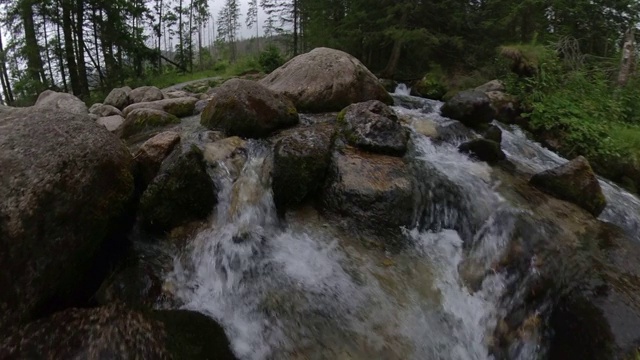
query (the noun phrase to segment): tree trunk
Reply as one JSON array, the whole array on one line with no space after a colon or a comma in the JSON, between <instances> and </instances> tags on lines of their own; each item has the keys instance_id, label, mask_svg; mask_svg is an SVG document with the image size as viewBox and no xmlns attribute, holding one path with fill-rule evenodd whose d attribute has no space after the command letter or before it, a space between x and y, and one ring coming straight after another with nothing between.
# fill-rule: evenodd
<instances>
[{"instance_id":1,"label":"tree trunk","mask_svg":"<svg viewBox=\"0 0 640 360\"><path fill-rule=\"evenodd\" d=\"M72 0L62 0L63 20L63 30L65 47L65 51L72 91L74 95L81 96L82 90L78 74L78 71L75 58L75 54L73 37L72 16Z\"/></svg>"},{"instance_id":2,"label":"tree trunk","mask_svg":"<svg viewBox=\"0 0 640 360\"><path fill-rule=\"evenodd\" d=\"M179 0L179 5L178 24L179 42L178 47L179 63L182 64L182 68L186 67L185 66L184 60L183 33L182 14L183 10L182 5L183 7L183 0Z\"/></svg>"},{"instance_id":3,"label":"tree trunk","mask_svg":"<svg viewBox=\"0 0 640 360\"><path fill-rule=\"evenodd\" d=\"M95 63L96 69L99 74L100 82L101 86L105 86L105 77L102 70L100 63L100 54L98 40L98 28L97 23L98 21L96 9L95 5L92 10L93 14L93 33L94 31L93 38L96 58L95 59ZM89 53L88 49L87 51L88 55Z\"/></svg>"},{"instance_id":4,"label":"tree trunk","mask_svg":"<svg viewBox=\"0 0 640 360\"><path fill-rule=\"evenodd\" d=\"M6 65L6 63L4 51L2 41L1 26L0 28L0 83L2 86L5 99L7 105L11 105L14 101L13 96L11 89L11 85L9 81Z\"/></svg>"},{"instance_id":5,"label":"tree trunk","mask_svg":"<svg viewBox=\"0 0 640 360\"><path fill-rule=\"evenodd\" d=\"M395 39L389 60L386 67L381 73L380 77L385 78L392 79L395 73L400 57L402 48L404 41L403 37L400 35ZM400 20L399 25L402 29L406 26L408 15L408 8L405 7L402 11L401 19Z\"/></svg>"},{"instance_id":6,"label":"tree trunk","mask_svg":"<svg viewBox=\"0 0 640 360\"><path fill-rule=\"evenodd\" d=\"M25 47L24 47L27 63L27 71L31 79L36 82L36 91L39 92L45 89L46 79L44 76L44 72L37 39L33 15L33 0L22 0L20 4L20 14L23 22L25 38Z\"/></svg>"},{"instance_id":7,"label":"tree trunk","mask_svg":"<svg viewBox=\"0 0 640 360\"><path fill-rule=\"evenodd\" d=\"M58 62L62 80L65 93L69 91L66 77L63 58L62 39L60 32L60 22L56 20L57 43L56 54Z\"/></svg>"},{"instance_id":8,"label":"tree trunk","mask_svg":"<svg viewBox=\"0 0 640 360\"><path fill-rule=\"evenodd\" d=\"M189 34L188 38L189 44L188 42L189 48L189 68L192 73L193 71L193 43L192 39L193 29L192 25L193 15L193 0L191 0L189 8L190 8L189 15Z\"/></svg>"},{"instance_id":9,"label":"tree trunk","mask_svg":"<svg viewBox=\"0 0 640 360\"><path fill-rule=\"evenodd\" d=\"M293 3L293 55L296 56L298 55L298 25L299 27L298 18L298 14L299 10L298 5L298 0L294 0Z\"/></svg>"},{"instance_id":10,"label":"tree trunk","mask_svg":"<svg viewBox=\"0 0 640 360\"><path fill-rule=\"evenodd\" d=\"M44 35L45 48L45 52L47 63L48 70L50 79L51 79L51 85L55 85L54 83L54 79L49 47L47 29L47 20L44 12L43 11L42 15Z\"/></svg>"},{"instance_id":11,"label":"tree trunk","mask_svg":"<svg viewBox=\"0 0 640 360\"><path fill-rule=\"evenodd\" d=\"M625 86L633 73L634 73L636 63L634 30L632 27L625 35L625 40L623 46L622 52L621 63L618 78L618 86Z\"/></svg>"},{"instance_id":12,"label":"tree trunk","mask_svg":"<svg viewBox=\"0 0 640 360\"><path fill-rule=\"evenodd\" d=\"M76 31L77 47L76 45L77 53L77 63L81 96L82 100L88 100L90 96L84 52L84 33L83 29L84 21L84 0L76 0Z\"/></svg>"},{"instance_id":13,"label":"tree trunk","mask_svg":"<svg viewBox=\"0 0 640 360\"><path fill-rule=\"evenodd\" d=\"M158 39L157 40L158 62L158 72L162 74L162 58L160 55L162 54L161 50L162 28L162 18L163 0L160 0L158 9L159 13L158 21L157 34Z\"/></svg>"}]
</instances>

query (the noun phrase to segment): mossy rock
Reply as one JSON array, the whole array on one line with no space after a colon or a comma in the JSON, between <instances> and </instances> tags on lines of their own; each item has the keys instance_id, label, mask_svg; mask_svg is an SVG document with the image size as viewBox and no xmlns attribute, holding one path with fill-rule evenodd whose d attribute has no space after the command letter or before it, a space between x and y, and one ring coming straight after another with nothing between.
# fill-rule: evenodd
<instances>
[{"instance_id":1,"label":"mossy rock","mask_svg":"<svg viewBox=\"0 0 640 360\"><path fill-rule=\"evenodd\" d=\"M322 123L311 126L298 127L284 131L277 136L274 152L273 184L274 200L279 212L283 213L286 208L300 204L305 198L315 195L323 183L330 158L332 138L335 130L333 124Z\"/></svg>"},{"instance_id":2,"label":"mossy rock","mask_svg":"<svg viewBox=\"0 0 640 360\"><path fill-rule=\"evenodd\" d=\"M536 187L558 198L575 203L583 208L595 216L597 216L603 211L606 206L606 200L599 183L588 161L584 157L580 156L575 159L561 166L536 174L531 178L530 183Z\"/></svg>"},{"instance_id":3,"label":"mossy rock","mask_svg":"<svg viewBox=\"0 0 640 360\"><path fill-rule=\"evenodd\" d=\"M214 320L200 313L186 310L161 310L152 312L150 316L156 320L164 324L165 331L167 335L167 339L165 345L167 351L173 359L188 360L210 359L221 360L235 360L236 358L230 347L229 341L222 327Z\"/></svg>"},{"instance_id":4,"label":"mossy rock","mask_svg":"<svg viewBox=\"0 0 640 360\"><path fill-rule=\"evenodd\" d=\"M174 155L165 161L159 175L154 180L143 194L141 199L139 212L141 224L145 229L153 233L161 233L188 222L206 218L212 211L217 201L214 183L207 173L202 152L194 147L185 154ZM174 153L181 150L177 149Z\"/></svg>"},{"instance_id":5,"label":"mossy rock","mask_svg":"<svg viewBox=\"0 0 640 360\"><path fill-rule=\"evenodd\" d=\"M151 109L142 109L135 109L128 114L124 123L122 126L122 137L127 138L145 131L148 130L160 128L168 125L180 123L180 119L177 117L161 110Z\"/></svg>"},{"instance_id":6,"label":"mossy rock","mask_svg":"<svg viewBox=\"0 0 640 360\"><path fill-rule=\"evenodd\" d=\"M425 98L437 100L442 100L447 92L447 87L438 80L435 76L429 74L424 77L416 82L412 87L412 92L414 92L418 95Z\"/></svg>"}]
</instances>

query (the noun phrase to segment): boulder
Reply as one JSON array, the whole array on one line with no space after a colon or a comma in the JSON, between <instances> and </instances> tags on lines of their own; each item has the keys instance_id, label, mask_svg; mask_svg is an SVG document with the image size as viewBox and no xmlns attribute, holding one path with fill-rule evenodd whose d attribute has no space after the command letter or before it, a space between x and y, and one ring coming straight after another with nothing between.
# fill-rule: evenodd
<instances>
[{"instance_id":1,"label":"boulder","mask_svg":"<svg viewBox=\"0 0 640 360\"><path fill-rule=\"evenodd\" d=\"M297 205L309 196L315 195L317 191L321 189L330 160L332 139L335 131L333 124L322 123L314 125L293 128L284 131L275 138L273 178L272 186L276 207L282 214L287 207Z\"/></svg>"},{"instance_id":2,"label":"boulder","mask_svg":"<svg viewBox=\"0 0 640 360\"><path fill-rule=\"evenodd\" d=\"M589 163L586 158L580 156L565 164L549 170L536 174L531 178L530 183L534 186L560 199L575 203L597 217L602 212L606 205L606 200L599 183Z\"/></svg>"},{"instance_id":3,"label":"boulder","mask_svg":"<svg viewBox=\"0 0 640 360\"><path fill-rule=\"evenodd\" d=\"M483 92L471 90L460 92L454 96L442 106L441 111L442 116L461 121L464 124L472 128L482 128L491 122L497 114L491 104L490 98Z\"/></svg>"},{"instance_id":4,"label":"boulder","mask_svg":"<svg viewBox=\"0 0 640 360\"><path fill-rule=\"evenodd\" d=\"M409 130L401 125L395 112L385 104L376 100L372 100L367 102L352 104L339 113L338 118L338 123L342 134L349 144L368 151L384 154L401 156L407 151L407 143L409 139Z\"/></svg>"},{"instance_id":5,"label":"boulder","mask_svg":"<svg viewBox=\"0 0 640 360\"><path fill-rule=\"evenodd\" d=\"M470 153L476 158L491 164L506 159L506 156L500 147L500 144L492 140L490 140L483 138L475 139L468 142L464 143L459 146L459 151L465 153Z\"/></svg>"},{"instance_id":6,"label":"boulder","mask_svg":"<svg viewBox=\"0 0 640 360\"><path fill-rule=\"evenodd\" d=\"M196 102L194 109L194 114L201 114L209 103L210 99L208 98L204 99L203 99Z\"/></svg>"},{"instance_id":7,"label":"boulder","mask_svg":"<svg viewBox=\"0 0 640 360\"><path fill-rule=\"evenodd\" d=\"M191 97L184 97L180 98L174 98L148 102L143 102L129 105L123 110L123 114L126 118L130 112L139 109L150 109L161 110L177 117L185 117L193 115L195 106L198 99Z\"/></svg>"},{"instance_id":8,"label":"boulder","mask_svg":"<svg viewBox=\"0 0 640 360\"><path fill-rule=\"evenodd\" d=\"M518 102L515 97L500 91L491 91L486 93L490 100L493 108L496 110L496 119L502 122L509 123L514 123L520 114L521 112L519 108Z\"/></svg>"},{"instance_id":9,"label":"boulder","mask_svg":"<svg viewBox=\"0 0 640 360\"><path fill-rule=\"evenodd\" d=\"M0 114L8 114L16 110L18 108L2 105L0 105Z\"/></svg>"},{"instance_id":10,"label":"boulder","mask_svg":"<svg viewBox=\"0 0 640 360\"><path fill-rule=\"evenodd\" d=\"M96 103L89 108L89 113L95 115L99 117L107 117L111 116L116 115L122 116L122 112L114 106L97 103Z\"/></svg>"},{"instance_id":11,"label":"boulder","mask_svg":"<svg viewBox=\"0 0 640 360\"><path fill-rule=\"evenodd\" d=\"M103 103L106 105L110 105L122 110L129 104L129 93L132 91L130 87L124 87L120 88L114 88L108 95L105 99Z\"/></svg>"},{"instance_id":12,"label":"boulder","mask_svg":"<svg viewBox=\"0 0 640 360\"><path fill-rule=\"evenodd\" d=\"M228 360L235 360L236 358L230 347L229 341L222 327L214 320L205 315L197 312L185 310L163 310L159 311L153 311L150 316L163 324L167 335L167 339L165 345L167 350L173 359L205 359Z\"/></svg>"},{"instance_id":13,"label":"boulder","mask_svg":"<svg viewBox=\"0 0 640 360\"><path fill-rule=\"evenodd\" d=\"M502 140L502 131L499 127L495 125L491 125L485 132L483 137L488 140L490 140L496 142L497 144L501 144Z\"/></svg>"},{"instance_id":14,"label":"boulder","mask_svg":"<svg viewBox=\"0 0 640 360\"><path fill-rule=\"evenodd\" d=\"M168 91L163 91L164 98L167 99L174 99L179 98L192 97L196 98L197 97L195 94L182 90L170 90Z\"/></svg>"},{"instance_id":15,"label":"boulder","mask_svg":"<svg viewBox=\"0 0 640 360\"><path fill-rule=\"evenodd\" d=\"M438 128L437 124L433 120L425 119L421 119L419 120L415 120L412 122L412 126L416 132L425 136L435 139L439 137Z\"/></svg>"},{"instance_id":16,"label":"boulder","mask_svg":"<svg viewBox=\"0 0 640 360\"><path fill-rule=\"evenodd\" d=\"M125 119L122 116L118 115L112 115L114 116L101 117L96 120L97 124L105 126L105 127L109 131L113 133L118 133L124 123Z\"/></svg>"},{"instance_id":17,"label":"boulder","mask_svg":"<svg viewBox=\"0 0 640 360\"><path fill-rule=\"evenodd\" d=\"M395 80L391 79L379 79L379 81L380 83L387 92L391 93L395 92L396 88L397 88L398 84Z\"/></svg>"},{"instance_id":18,"label":"boulder","mask_svg":"<svg viewBox=\"0 0 640 360\"><path fill-rule=\"evenodd\" d=\"M145 102L150 102L164 99L164 96L160 89L154 86L143 86L132 90L129 94L129 100L130 104Z\"/></svg>"},{"instance_id":19,"label":"boulder","mask_svg":"<svg viewBox=\"0 0 640 360\"><path fill-rule=\"evenodd\" d=\"M389 229L396 230L403 226L410 226L413 220L414 206L414 191L413 180L409 168L401 158L390 156L369 153L347 146L342 152L334 152L329 169L323 195L323 205L326 210L341 217L345 217L353 220L360 226L376 231Z\"/></svg>"},{"instance_id":20,"label":"boulder","mask_svg":"<svg viewBox=\"0 0 640 360\"><path fill-rule=\"evenodd\" d=\"M163 161L173 150L180 142L180 134L173 131L167 131L157 135L144 142L134 156L136 163L136 172L143 184L145 186L153 180L157 174Z\"/></svg>"},{"instance_id":21,"label":"boulder","mask_svg":"<svg viewBox=\"0 0 640 360\"><path fill-rule=\"evenodd\" d=\"M212 211L217 201L214 183L207 173L202 152L194 146L190 151L181 154L179 149L174 151L175 157L167 159L161 168L160 173L147 188L141 198L139 212L140 224L147 230L153 233L161 233L191 221L206 218Z\"/></svg>"},{"instance_id":22,"label":"boulder","mask_svg":"<svg viewBox=\"0 0 640 360\"><path fill-rule=\"evenodd\" d=\"M17 329L13 334L0 342L0 358L85 359L170 359L165 349L166 335L161 324L147 318L140 313L128 310L118 304L90 309L69 309L55 314L49 318L39 320Z\"/></svg>"},{"instance_id":23,"label":"boulder","mask_svg":"<svg viewBox=\"0 0 640 360\"><path fill-rule=\"evenodd\" d=\"M84 281L83 277L96 258L114 226L119 224L122 214L133 193L133 178L130 171L132 160L127 148L102 126L90 121L87 112L83 115L66 111L34 107L19 110L0 118L0 214L0 262L2 269L0 276L0 330L8 324L31 319L35 314L43 315L52 300L62 303L75 297L74 290Z\"/></svg>"},{"instance_id":24,"label":"boulder","mask_svg":"<svg viewBox=\"0 0 640 360\"><path fill-rule=\"evenodd\" d=\"M34 106L42 111L62 111L82 115L86 115L88 112L87 106L78 98L73 95L67 93L55 92L50 90L46 90L40 94Z\"/></svg>"},{"instance_id":25,"label":"boulder","mask_svg":"<svg viewBox=\"0 0 640 360\"><path fill-rule=\"evenodd\" d=\"M161 110L145 108L140 108L129 112L122 127L122 136L126 138L150 129L162 127L168 125L180 123L180 119L177 117Z\"/></svg>"},{"instance_id":26,"label":"boulder","mask_svg":"<svg viewBox=\"0 0 640 360\"><path fill-rule=\"evenodd\" d=\"M324 112L339 111L351 104L371 100L379 100L386 104L392 104L393 100L375 76L356 58L342 51L326 48L317 48L308 53L297 56L265 77L260 82L274 91L291 98L299 112Z\"/></svg>"},{"instance_id":27,"label":"boulder","mask_svg":"<svg viewBox=\"0 0 640 360\"><path fill-rule=\"evenodd\" d=\"M475 88L476 91L479 91L487 93L488 92L504 92L506 91L506 87L504 83L502 81L498 80L493 80L486 83Z\"/></svg>"},{"instance_id":28,"label":"boulder","mask_svg":"<svg viewBox=\"0 0 640 360\"><path fill-rule=\"evenodd\" d=\"M213 96L201 116L201 124L210 129L222 129L229 135L235 135L244 137L259 138L267 136L276 130L293 126L299 122L297 111L291 102L283 96L275 93L264 86L254 81L238 79L231 79L212 91Z\"/></svg>"}]
</instances>

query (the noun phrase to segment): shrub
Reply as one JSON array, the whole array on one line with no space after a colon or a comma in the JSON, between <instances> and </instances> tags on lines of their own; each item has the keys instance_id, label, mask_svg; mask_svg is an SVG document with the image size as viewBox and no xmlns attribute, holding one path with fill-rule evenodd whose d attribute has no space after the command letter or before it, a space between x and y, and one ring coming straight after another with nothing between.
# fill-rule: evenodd
<instances>
[{"instance_id":1,"label":"shrub","mask_svg":"<svg viewBox=\"0 0 640 360\"><path fill-rule=\"evenodd\" d=\"M285 60L276 46L270 43L265 50L260 53L258 61L262 69L265 73L270 73L279 67L284 64Z\"/></svg>"}]
</instances>

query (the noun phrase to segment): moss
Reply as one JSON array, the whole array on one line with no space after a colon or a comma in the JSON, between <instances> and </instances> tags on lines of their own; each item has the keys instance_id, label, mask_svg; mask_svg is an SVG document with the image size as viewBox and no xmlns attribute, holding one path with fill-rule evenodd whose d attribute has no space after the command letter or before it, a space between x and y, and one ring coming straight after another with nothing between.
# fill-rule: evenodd
<instances>
[{"instance_id":1,"label":"moss","mask_svg":"<svg viewBox=\"0 0 640 360\"><path fill-rule=\"evenodd\" d=\"M125 122L123 130L123 136L128 137L144 131L147 129L160 127L172 124L179 124L181 119L171 114L158 111L139 110L135 110L128 115L134 117L133 122Z\"/></svg>"},{"instance_id":2,"label":"moss","mask_svg":"<svg viewBox=\"0 0 640 360\"><path fill-rule=\"evenodd\" d=\"M195 102L191 101L173 101L164 106L164 110L170 114L174 115L178 117L183 117L190 116L193 114L195 107Z\"/></svg>"},{"instance_id":3,"label":"moss","mask_svg":"<svg viewBox=\"0 0 640 360\"><path fill-rule=\"evenodd\" d=\"M193 149L186 154L182 155L161 174L154 181L147 189L141 198L140 207L141 222L144 228L152 232L160 232L167 231L177 226L182 225L190 221L206 218L211 212L216 202L216 197L213 183L206 171L202 153Z\"/></svg>"}]
</instances>

